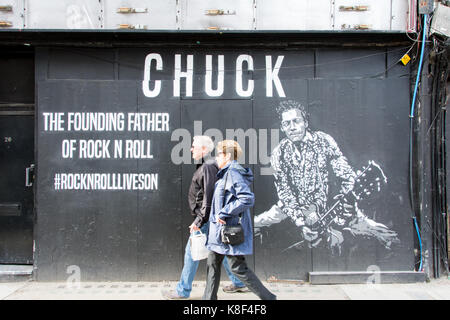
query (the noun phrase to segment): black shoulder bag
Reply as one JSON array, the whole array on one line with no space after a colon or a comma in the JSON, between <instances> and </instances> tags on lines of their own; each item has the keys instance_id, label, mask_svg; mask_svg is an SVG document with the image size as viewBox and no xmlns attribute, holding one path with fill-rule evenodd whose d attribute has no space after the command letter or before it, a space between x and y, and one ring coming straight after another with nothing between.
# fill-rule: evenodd
<instances>
[{"instance_id":1,"label":"black shoulder bag","mask_svg":"<svg viewBox=\"0 0 450 320\"><path fill-rule=\"evenodd\" d=\"M241 224L242 217L242 213L240 213L239 216L239 221L238 225L230 226L226 224L222 226L221 235L221 239L224 244L228 244L234 246L234 245L238 245L244 242L244 232L243 228ZM228 175L228 171L226 174L223 192L223 208L225 205L225 192Z\"/></svg>"}]
</instances>

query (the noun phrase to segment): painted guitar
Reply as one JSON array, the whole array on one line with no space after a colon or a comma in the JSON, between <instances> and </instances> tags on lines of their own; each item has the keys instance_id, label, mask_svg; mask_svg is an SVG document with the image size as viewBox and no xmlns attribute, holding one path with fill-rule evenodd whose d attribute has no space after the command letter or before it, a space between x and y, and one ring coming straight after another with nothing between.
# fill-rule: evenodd
<instances>
[{"instance_id":1,"label":"painted guitar","mask_svg":"<svg viewBox=\"0 0 450 320\"><path fill-rule=\"evenodd\" d=\"M375 192L379 192L382 186L387 183L387 179L379 165L373 161L369 161L368 167L363 167L363 171L357 175L353 189L348 193L340 195L332 206L323 214L318 213L313 222L309 226L312 231L317 231L320 235L327 230L328 226L333 223L336 217L345 218L346 216L342 214L345 210L346 203L353 207L355 201L360 201L368 199ZM347 219L353 218L353 214L348 214Z\"/></svg>"}]
</instances>

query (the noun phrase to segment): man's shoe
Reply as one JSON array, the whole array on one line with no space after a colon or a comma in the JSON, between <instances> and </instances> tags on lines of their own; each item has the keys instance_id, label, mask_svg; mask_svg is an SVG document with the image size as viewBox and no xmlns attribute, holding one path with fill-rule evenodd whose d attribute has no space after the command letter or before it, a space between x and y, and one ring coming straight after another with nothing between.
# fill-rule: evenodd
<instances>
[{"instance_id":1,"label":"man's shoe","mask_svg":"<svg viewBox=\"0 0 450 320\"><path fill-rule=\"evenodd\" d=\"M251 292L250 291L247 287L238 287L233 284L230 285L226 286L223 287L223 291L227 293L247 292Z\"/></svg>"},{"instance_id":2,"label":"man's shoe","mask_svg":"<svg viewBox=\"0 0 450 320\"><path fill-rule=\"evenodd\" d=\"M161 292L163 297L167 300L184 300L189 298L187 297L179 296L177 292L173 290L171 291L164 290Z\"/></svg>"}]
</instances>

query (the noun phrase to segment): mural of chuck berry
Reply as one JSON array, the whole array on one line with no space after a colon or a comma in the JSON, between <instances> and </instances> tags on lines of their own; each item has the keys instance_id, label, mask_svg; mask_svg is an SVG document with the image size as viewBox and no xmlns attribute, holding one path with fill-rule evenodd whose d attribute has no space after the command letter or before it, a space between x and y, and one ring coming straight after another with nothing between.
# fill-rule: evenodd
<instances>
[{"instance_id":1,"label":"mural of chuck berry","mask_svg":"<svg viewBox=\"0 0 450 320\"><path fill-rule=\"evenodd\" d=\"M296 101L288 100L281 102L276 108L281 121L281 130L286 136L274 149L271 156L271 166L274 172L275 185L279 201L268 210L254 217L255 234L263 227L268 227L289 217L300 230L303 240L293 245L306 242L310 248L322 245L328 246L333 253L341 254L341 247L345 240L343 231L348 231L352 237L360 236L376 239L389 250L394 243L399 243L398 234L384 225L368 218L357 205L380 190L387 183L387 179L379 165L370 160L368 166L357 172L351 167L332 136L323 132L310 130L308 123L308 116L304 106ZM330 176L337 180L340 188L338 194L329 194Z\"/></svg>"}]
</instances>

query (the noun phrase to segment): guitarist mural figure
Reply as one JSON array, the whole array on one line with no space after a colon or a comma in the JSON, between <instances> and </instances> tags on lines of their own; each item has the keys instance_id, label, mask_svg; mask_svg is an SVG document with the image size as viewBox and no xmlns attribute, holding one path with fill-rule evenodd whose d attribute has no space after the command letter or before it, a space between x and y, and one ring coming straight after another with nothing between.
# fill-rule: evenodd
<instances>
[{"instance_id":1,"label":"guitarist mural figure","mask_svg":"<svg viewBox=\"0 0 450 320\"><path fill-rule=\"evenodd\" d=\"M361 172L355 173L333 138L329 135L320 131L313 131L308 128L308 119L304 106L295 101L289 100L280 103L277 108L281 121L281 130L287 135L273 150L271 158L271 165L274 172L275 184L278 195L279 201L267 211L255 216L254 220L255 234L262 227L266 227L283 220L289 218L300 228L304 241L311 247L316 247L320 244L327 245L334 253L341 254L341 245L344 241L343 231L347 230L354 236L374 237L382 244L389 249L393 243L399 243L397 233L367 217L358 207L358 202L378 191L387 181L381 169L376 163L372 162ZM339 182L340 188L338 195L329 195L329 182L330 170Z\"/></svg>"}]
</instances>

